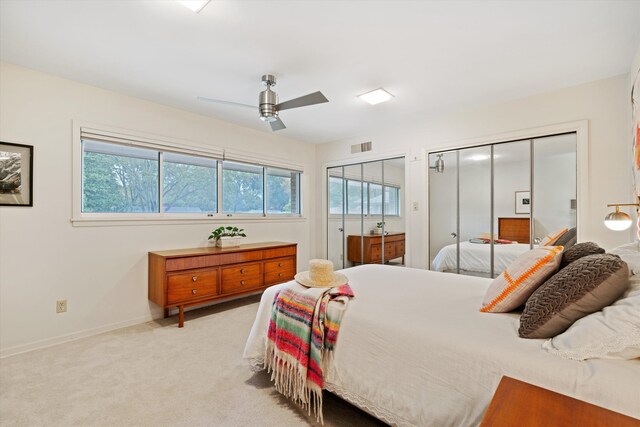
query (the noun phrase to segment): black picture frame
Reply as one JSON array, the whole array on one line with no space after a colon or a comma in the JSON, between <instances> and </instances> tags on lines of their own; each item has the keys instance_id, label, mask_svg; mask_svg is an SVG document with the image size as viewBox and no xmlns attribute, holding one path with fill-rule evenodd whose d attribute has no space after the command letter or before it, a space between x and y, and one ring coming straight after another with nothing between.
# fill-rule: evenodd
<instances>
[{"instance_id":1,"label":"black picture frame","mask_svg":"<svg viewBox=\"0 0 640 427\"><path fill-rule=\"evenodd\" d=\"M33 207L33 167L34 149L33 145L17 144L0 141L0 206L10 206Z\"/></svg>"},{"instance_id":2,"label":"black picture frame","mask_svg":"<svg viewBox=\"0 0 640 427\"><path fill-rule=\"evenodd\" d=\"M515 191L515 214L531 214L531 204L530 191Z\"/></svg>"}]
</instances>

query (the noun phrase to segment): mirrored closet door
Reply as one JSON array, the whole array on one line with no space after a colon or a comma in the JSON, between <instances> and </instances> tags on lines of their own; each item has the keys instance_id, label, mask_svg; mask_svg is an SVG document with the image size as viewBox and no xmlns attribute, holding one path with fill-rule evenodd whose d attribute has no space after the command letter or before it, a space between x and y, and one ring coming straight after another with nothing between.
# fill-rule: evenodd
<instances>
[{"instance_id":1,"label":"mirrored closet door","mask_svg":"<svg viewBox=\"0 0 640 427\"><path fill-rule=\"evenodd\" d=\"M405 242L404 201L405 159L403 157L327 168L327 258L333 262L336 269L346 268L362 264L378 263L404 265L406 246Z\"/></svg>"},{"instance_id":2,"label":"mirrored closet door","mask_svg":"<svg viewBox=\"0 0 640 427\"><path fill-rule=\"evenodd\" d=\"M486 277L496 277L518 256L536 245L549 233L577 226L577 158L576 133L566 134L431 153L429 159L429 248L431 269L441 271Z\"/></svg>"}]
</instances>

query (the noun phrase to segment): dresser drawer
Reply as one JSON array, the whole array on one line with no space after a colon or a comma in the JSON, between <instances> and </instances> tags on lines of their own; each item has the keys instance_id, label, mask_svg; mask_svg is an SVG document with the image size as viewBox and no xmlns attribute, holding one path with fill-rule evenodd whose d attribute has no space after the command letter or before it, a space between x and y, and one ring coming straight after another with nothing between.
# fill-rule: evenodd
<instances>
[{"instance_id":1,"label":"dresser drawer","mask_svg":"<svg viewBox=\"0 0 640 427\"><path fill-rule=\"evenodd\" d=\"M376 244L371 246L370 251L370 257L368 261L369 262L380 262L382 258L382 245L380 244ZM367 258L365 258L365 262L367 262Z\"/></svg>"},{"instance_id":2,"label":"dresser drawer","mask_svg":"<svg viewBox=\"0 0 640 427\"><path fill-rule=\"evenodd\" d=\"M249 264L243 264L231 267L226 267L221 269L222 275L222 294L241 292L262 286L262 263L251 263Z\"/></svg>"},{"instance_id":3,"label":"dresser drawer","mask_svg":"<svg viewBox=\"0 0 640 427\"><path fill-rule=\"evenodd\" d=\"M384 247L385 261L392 259L396 257L396 243L394 242L389 242L388 244L386 241Z\"/></svg>"},{"instance_id":4,"label":"dresser drawer","mask_svg":"<svg viewBox=\"0 0 640 427\"><path fill-rule=\"evenodd\" d=\"M218 272L216 268L213 270L194 270L187 273L171 274L167 276L167 304L175 304L181 302L197 299L217 294L217 284Z\"/></svg>"},{"instance_id":5,"label":"dresser drawer","mask_svg":"<svg viewBox=\"0 0 640 427\"><path fill-rule=\"evenodd\" d=\"M250 251L233 253L227 254L219 255L220 265L233 264L259 260L263 259L263 251L259 250Z\"/></svg>"},{"instance_id":6,"label":"dresser drawer","mask_svg":"<svg viewBox=\"0 0 640 427\"><path fill-rule=\"evenodd\" d=\"M284 258L271 261L264 262L264 269L265 285L267 285L292 280L295 274L296 269L294 257Z\"/></svg>"},{"instance_id":7,"label":"dresser drawer","mask_svg":"<svg viewBox=\"0 0 640 427\"><path fill-rule=\"evenodd\" d=\"M166 262L166 271L175 271L182 270L195 269L215 266L219 265L219 256L213 255L209 255L207 256L197 256L187 257L168 259Z\"/></svg>"},{"instance_id":8,"label":"dresser drawer","mask_svg":"<svg viewBox=\"0 0 640 427\"><path fill-rule=\"evenodd\" d=\"M290 256L296 254L296 246L291 246L287 247L270 249L266 249L263 251L264 259L268 259L280 257Z\"/></svg>"}]
</instances>

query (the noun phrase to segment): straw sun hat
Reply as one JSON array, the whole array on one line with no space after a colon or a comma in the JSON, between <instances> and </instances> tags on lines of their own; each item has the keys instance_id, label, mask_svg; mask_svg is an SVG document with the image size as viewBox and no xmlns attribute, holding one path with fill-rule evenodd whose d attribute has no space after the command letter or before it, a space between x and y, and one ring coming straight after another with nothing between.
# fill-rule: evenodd
<instances>
[{"instance_id":1,"label":"straw sun hat","mask_svg":"<svg viewBox=\"0 0 640 427\"><path fill-rule=\"evenodd\" d=\"M333 264L330 260L316 259L312 259L310 262L310 270L299 273L295 275L295 280L302 285L307 287L322 288L335 287L345 284L349 281L346 276L340 273L333 272Z\"/></svg>"}]
</instances>

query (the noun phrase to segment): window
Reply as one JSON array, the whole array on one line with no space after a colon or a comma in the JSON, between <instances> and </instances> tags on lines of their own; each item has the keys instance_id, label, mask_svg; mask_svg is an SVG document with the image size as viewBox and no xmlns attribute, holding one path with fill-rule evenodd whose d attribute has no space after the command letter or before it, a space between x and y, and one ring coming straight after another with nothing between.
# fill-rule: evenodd
<instances>
[{"instance_id":1,"label":"window","mask_svg":"<svg viewBox=\"0 0 640 427\"><path fill-rule=\"evenodd\" d=\"M223 213L263 213L263 168L258 166L229 162L224 161L223 164L222 179L223 185Z\"/></svg>"},{"instance_id":2,"label":"window","mask_svg":"<svg viewBox=\"0 0 640 427\"><path fill-rule=\"evenodd\" d=\"M344 213L348 215L358 215L362 214L372 216L382 216L383 185L369 182L330 176L329 179L329 214L341 215L343 211L344 192L346 186L346 197L347 209ZM396 186L384 185L384 216L400 216L400 188ZM361 199L364 194L364 200Z\"/></svg>"},{"instance_id":3,"label":"window","mask_svg":"<svg viewBox=\"0 0 640 427\"><path fill-rule=\"evenodd\" d=\"M348 179L347 182L347 214L355 214L359 215L366 212L366 206L362 205L363 201L362 198L363 192L366 192L366 186L364 189L361 181L357 181Z\"/></svg>"},{"instance_id":4,"label":"window","mask_svg":"<svg viewBox=\"0 0 640 427\"><path fill-rule=\"evenodd\" d=\"M270 214L294 214L299 213L300 185L300 173L281 169L267 168L266 172L267 180L267 191L268 195L267 212Z\"/></svg>"},{"instance_id":5,"label":"window","mask_svg":"<svg viewBox=\"0 0 640 427\"><path fill-rule=\"evenodd\" d=\"M80 195L79 212L89 214L147 214L143 218L157 218L206 217L239 214L258 216L274 215L301 215L301 172L287 169L234 161L223 161L215 154L208 156L198 150L165 150L163 145L150 143L147 139L140 142L116 137L106 136L101 140L94 131L87 131L87 137L82 128L80 143L82 152L80 168ZM110 218L126 218L121 215Z\"/></svg>"},{"instance_id":6,"label":"window","mask_svg":"<svg viewBox=\"0 0 640 427\"><path fill-rule=\"evenodd\" d=\"M342 178L334 177L329 177L329 214L343 214L344 187L345 182Z\"/></svg>"},{"instance_id":7,"label":"window","mask_svg":"<svg viewBox=\"0 0 640 427\"><path fill-rule=\"evenodd\" d=\"M159 151L90 141L83 141L82 212L159 212L159 193L158 189L159 175Z\"/></svg>"},{"instance_id":8,"label":"window","mask_svg":"<svg viewBox=\"0 0 640 427\"><path fill-rule=\"evenodd\" d=\"M171 153L164 153L163 158L163 211L169 213L198 213L217 212L217 161L209 158Z\"/></svg>"}]
</instances>

